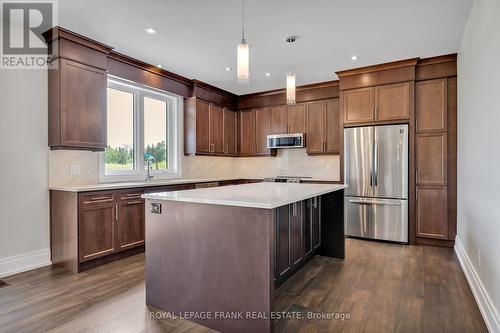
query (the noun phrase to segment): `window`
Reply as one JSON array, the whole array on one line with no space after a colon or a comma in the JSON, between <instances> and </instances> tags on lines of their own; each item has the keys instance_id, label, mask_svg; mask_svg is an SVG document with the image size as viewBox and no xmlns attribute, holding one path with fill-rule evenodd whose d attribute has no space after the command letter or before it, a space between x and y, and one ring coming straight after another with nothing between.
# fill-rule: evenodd
<instances>
[{"instance_id":1,"label":"window","mask_svg":"<svg viewBox=\"0 0 500 333\"><path fill-rule=\"evenodd\" d=\"M108 80L107 99L107 146L104 152L100 154L100 181L144 180L149 166L150 174L155 178L169 178L180 177L180 149L182 121L182 98L172 94L136 84L113 77Z\"/></svg>"}]
</instances>

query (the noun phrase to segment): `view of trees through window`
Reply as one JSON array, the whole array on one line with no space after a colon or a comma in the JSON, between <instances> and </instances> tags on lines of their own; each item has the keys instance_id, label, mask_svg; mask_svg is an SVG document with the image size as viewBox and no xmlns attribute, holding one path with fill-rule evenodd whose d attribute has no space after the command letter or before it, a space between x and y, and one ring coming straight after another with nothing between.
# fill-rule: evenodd
<instances>
[{"instance_id":1,"label":"view of trees through window","mask_svg":"<svg viewBox=\"0 0 500 333\"><path fill-rule=\"evenodd\" d=\"M108 88L107 119L107 133L108 145L105 150L105 173L134 171L136 167L135 158L143 158L144 164L144 168L147 168L147 161L150 160L150 168L154 170L164 170L168 169L167 118L167 102L153 97L145 96L141 93L136 93L113 88ZM135 111L141 113L143 118L143 128L136 128L134 113L135 103L135 98L140 98L141 102L138 107L140 110ZM142 138L145 146L136 153L134 145L134 132Z\"/></svg>"}]
</instances>

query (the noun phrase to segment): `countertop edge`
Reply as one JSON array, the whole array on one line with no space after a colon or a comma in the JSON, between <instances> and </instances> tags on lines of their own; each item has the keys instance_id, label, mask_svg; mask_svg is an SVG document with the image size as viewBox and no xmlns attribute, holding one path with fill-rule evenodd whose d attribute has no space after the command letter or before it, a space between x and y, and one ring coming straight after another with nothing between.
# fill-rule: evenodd
<instances>
[{"instance_id":1,"label":"countertop edge","mask_svg":"<svg viewBox=\"0 0 500 333\"><path fill-rule=\"evenodd\" d=\"M303 195L298 196L292 200L289 199L273 203L267 204L254 203L248 202L232 201L212 199L197 199L185 198L163 197L153 194L144 194L141 196L142 198L154 201L168 201L188 203L201 204L206 204L227 206L242 207L252 208L267 209L272 209L290 204L294 202L302 201L311 198L333 192L346 189L348 186L344 184L333 184L331 185L338 187L334 189L322 190L317 192L313 194Z\"/></svg>"}]
</instances>

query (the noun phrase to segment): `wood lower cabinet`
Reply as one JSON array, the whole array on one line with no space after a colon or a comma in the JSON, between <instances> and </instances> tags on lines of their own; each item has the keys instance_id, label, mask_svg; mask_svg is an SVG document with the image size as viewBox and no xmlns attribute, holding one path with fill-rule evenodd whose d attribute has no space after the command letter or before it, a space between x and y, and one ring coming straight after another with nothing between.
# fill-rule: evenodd
<instances>
[{"instance_id":1,"label":"wood lower cabinet","mask_svg":"<svg viewBox=\"0 0 500 333\"><path fill-rule=\"evenodd\" d=\"M448 239L448 195L446 186L437 186L433 187L429 186L418 186L416 192L416 225L417 229L416 233L417 237L443 239Z\"/></svg>"},{"instance_id":2,"label":"wood lower cabinet","mask_svg":"<svg viewBox=\"0 0 500 333\"><path fill-rule=\"evenodd\" d=\"M321 221L320 206L320 197L310 199L279 207L274 210L275 218L276 237L275 244L275 278L277 285L281 284L296 271L302 267L306 260L311 257L319 247L321 243L320 225Z\"/></svg>"},{"instance_id":3,"label":"wood lower cabinet","mask_svg":"<svg viewBox=\"0 0 500 333\"><path fill-rule=\"evenodd\" d=\"M310 102L306 103L307 113L307 123L306 140L307 154L339 154L341 149L340 148L341 134L342 132L339 111L339 104L338 99L329 99Z\"/></svg>"},{"instance_id":4,"label":"wood lower cabinet","mask_svg":"<svg viewBox=\"0 0 500 333\"><path fill-rule=\"evenodd\" d=\"M108 255L116 251L115 230L115 204L108 204L106 205L95 205L82 209L79 215L78 235L79 251L79 261L82 262Z\"/></svg>"},{"instance_id":5,"label":"wood lower cabinet","mask_svg":"<svg viewBox=\"0 0 500 333\"><path fill-rule=\"evenodd\" d=\"M410 115L412 88L412 82L402 82L404 83L389 84L371 87L360 88L347 90L341 92L342 107L345 124L349 124L379 122L389 121L408 120Z\"/></svg>"},{"instance_id":6,"label":"wood lower cabinet","mask_svg":"<svg viewBox=\"0 0 500 333\"><path fill-rule=\"evenodd\" d=\"M118 250L122 250L143 245L145 242L145 223L144 200L140 198L144 190L130 190L128 191L118 192L118 201L116 209L116 238Z\"/></svg>"}]
</instances>

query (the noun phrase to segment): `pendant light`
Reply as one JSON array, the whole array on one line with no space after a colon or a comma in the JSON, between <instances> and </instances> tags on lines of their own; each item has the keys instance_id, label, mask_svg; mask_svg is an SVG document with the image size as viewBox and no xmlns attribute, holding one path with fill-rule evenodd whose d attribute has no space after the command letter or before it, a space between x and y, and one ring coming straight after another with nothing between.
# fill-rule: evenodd
<instances>
[{"instance_id":1,"label":"pendant light","mask_svg":"<svg viewBox=\"0 0 500 333\"><path fill-rule=\"evenodd\" d=\"M295 72L294 74L292 70L286 74L286 102L289 106L296 103L296 77ZM296 37L295 36L291 36L286 38L286 42L290 44L291 45L296 41Z\"/></svg>"},{"instance_id":2,"label":"pendant light","mask_svg":"<svg viewBox=\"0 0 500 333\"><path fill-rule=\"evenodd\" d=\"M237 78L239 83L249 83L249 46L246 42L245 35L245 0L242 0L242 38L240 43L237 48Z\"/></svg>"}]
</instances>

